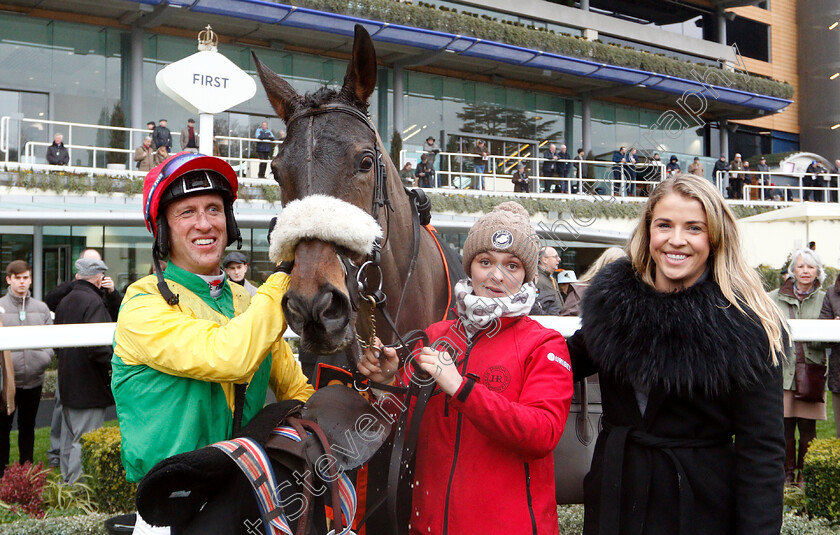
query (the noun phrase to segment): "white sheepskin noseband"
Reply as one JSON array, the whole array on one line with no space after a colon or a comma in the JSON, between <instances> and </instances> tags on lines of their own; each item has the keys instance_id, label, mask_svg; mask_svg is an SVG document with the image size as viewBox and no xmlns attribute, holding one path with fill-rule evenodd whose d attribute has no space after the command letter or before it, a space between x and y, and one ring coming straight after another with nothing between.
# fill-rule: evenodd
<instances>
[{"instance_id":1,"label":"white sheepskin noseband","mask_svg":"<svg viewBox=\"0 0 840 535\"><path fill-rule=\"evenodd\" d=\"M337 245L362 255L371 253L375 239L382 237L382 230L373 217L358 207L334 197L323 195L312 195L292 202L283 208L270 237L269 259L275 263L294 259L294 252L297 245L301 240L316 239Z\"/></svg>"}]
</instances>

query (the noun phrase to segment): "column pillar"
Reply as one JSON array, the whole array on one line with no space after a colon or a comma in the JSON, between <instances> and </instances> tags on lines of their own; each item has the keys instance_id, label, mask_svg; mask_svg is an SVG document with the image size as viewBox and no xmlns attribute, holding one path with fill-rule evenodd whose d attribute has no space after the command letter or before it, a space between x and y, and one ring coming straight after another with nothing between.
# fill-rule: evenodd
<instances>
[{"instance_id":1,"label":"column pillar","mask_svg":"<svg viewBox=\"0 0 840 535\"><path fill-rule=\"evenodd\" d=\"M393 97L393 124L394 130L402 136L404 127L403 123L404 85L404 70L401 65L395 64L394 66Z\"/></svg>"},{"instance_id":2,"label":"column pillar","mask_svg":"<svg viewBox=\"0 0 840 535\"><path fill-rule=\"evenodd\" d=\"M43 249L43 227L35 225L33 231L33 237L32 270L33 284L31 288L33 297L38 300L42 300L43 296L44 276Z\"/></svg>"},{"instance_id":3,"label":"column pillar","mask_svg":"<svg viewBox=\"0 0 840 535\"><path fill-rule=\"evenodd\" d=\"M145 122L143 118L142 101L143 95L142 91L143 83L143 59L144 53L143 49L144 33L141 27L134 25L131 29L130 79L130 126L133 128L145 128ZM136 133L132 132L130 147L139 146L143 139L134 139Z\"/></svg>"}]
</instances>

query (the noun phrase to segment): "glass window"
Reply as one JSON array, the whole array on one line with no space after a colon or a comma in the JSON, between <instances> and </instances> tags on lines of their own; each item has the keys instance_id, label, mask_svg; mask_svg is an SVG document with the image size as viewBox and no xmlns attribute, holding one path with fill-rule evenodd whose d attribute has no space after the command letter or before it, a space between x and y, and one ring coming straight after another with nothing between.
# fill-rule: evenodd
<instances>
[{"instance_id":1,"label":"glass window","mask_svg":"<svg viewBox=\"0 0 840 535\"><path fill-rule=\"evenodd\" d=\"M726 20L726 29L727 45L731 46L737 44L739 52L743 56L767 62L770 62L770 27L766 24L743 17L738 16L733 20Z\"/></svg>"}]
</instances>

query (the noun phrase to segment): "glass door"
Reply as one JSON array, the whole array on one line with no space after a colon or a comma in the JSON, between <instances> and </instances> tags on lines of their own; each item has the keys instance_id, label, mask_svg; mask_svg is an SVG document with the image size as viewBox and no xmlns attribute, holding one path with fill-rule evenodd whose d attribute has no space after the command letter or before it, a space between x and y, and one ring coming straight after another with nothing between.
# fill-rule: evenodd
<instances>
[{"instance_id":1,"label":"glass door","mask_svg":"<svg viewBox=\"0 0 840 535\"><path fill-rule=\"evenodd\" d=\"M9 116L11 119L8 124L9 129L8 133L9 153L0 155L5 158L7 155L9 161L20 161L21 156L25 155L27 143L32 142L44 143L53 141L49 138L49 129L45 123L38 122L20 121L24 119L47 120L49 116L48 104L49 100L48 94L32 92L8 90L0 90L0 117ZM46 148L42 145L33 145L30 152L34 157L34 162L45 163Z\"/></svg>"}]
</instances>

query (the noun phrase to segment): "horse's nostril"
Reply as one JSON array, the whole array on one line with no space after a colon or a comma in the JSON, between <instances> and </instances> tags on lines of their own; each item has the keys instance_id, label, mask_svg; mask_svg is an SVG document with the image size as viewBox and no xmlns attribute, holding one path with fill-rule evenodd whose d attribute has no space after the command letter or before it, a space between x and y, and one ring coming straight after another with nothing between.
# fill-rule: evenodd
<instances>
[{"instance_id":1,"label":"horse's nostril","mask_svg":"<svg viewBox=\"0 0 840 535\"><path fill-rule=\"evenodd\" d=\"M296 293L289 291L284 296L281 302L281 308L282 308L287 321L291 324L299 324L303 322L305 315L304 308L301 297Z\"/></svg>"},{"instance_id":2,"label":"horse's nostril","mask_svg":"<svg viewBox=\"0 0 840 535\"><path fill-rule=\"evenodd\" d=\"M322 324L327 331L343 329L349 320L349 300L346 295L335 288L322 292L316 299L313 309L313 314Z\"/></svg>"}]
</instances>

